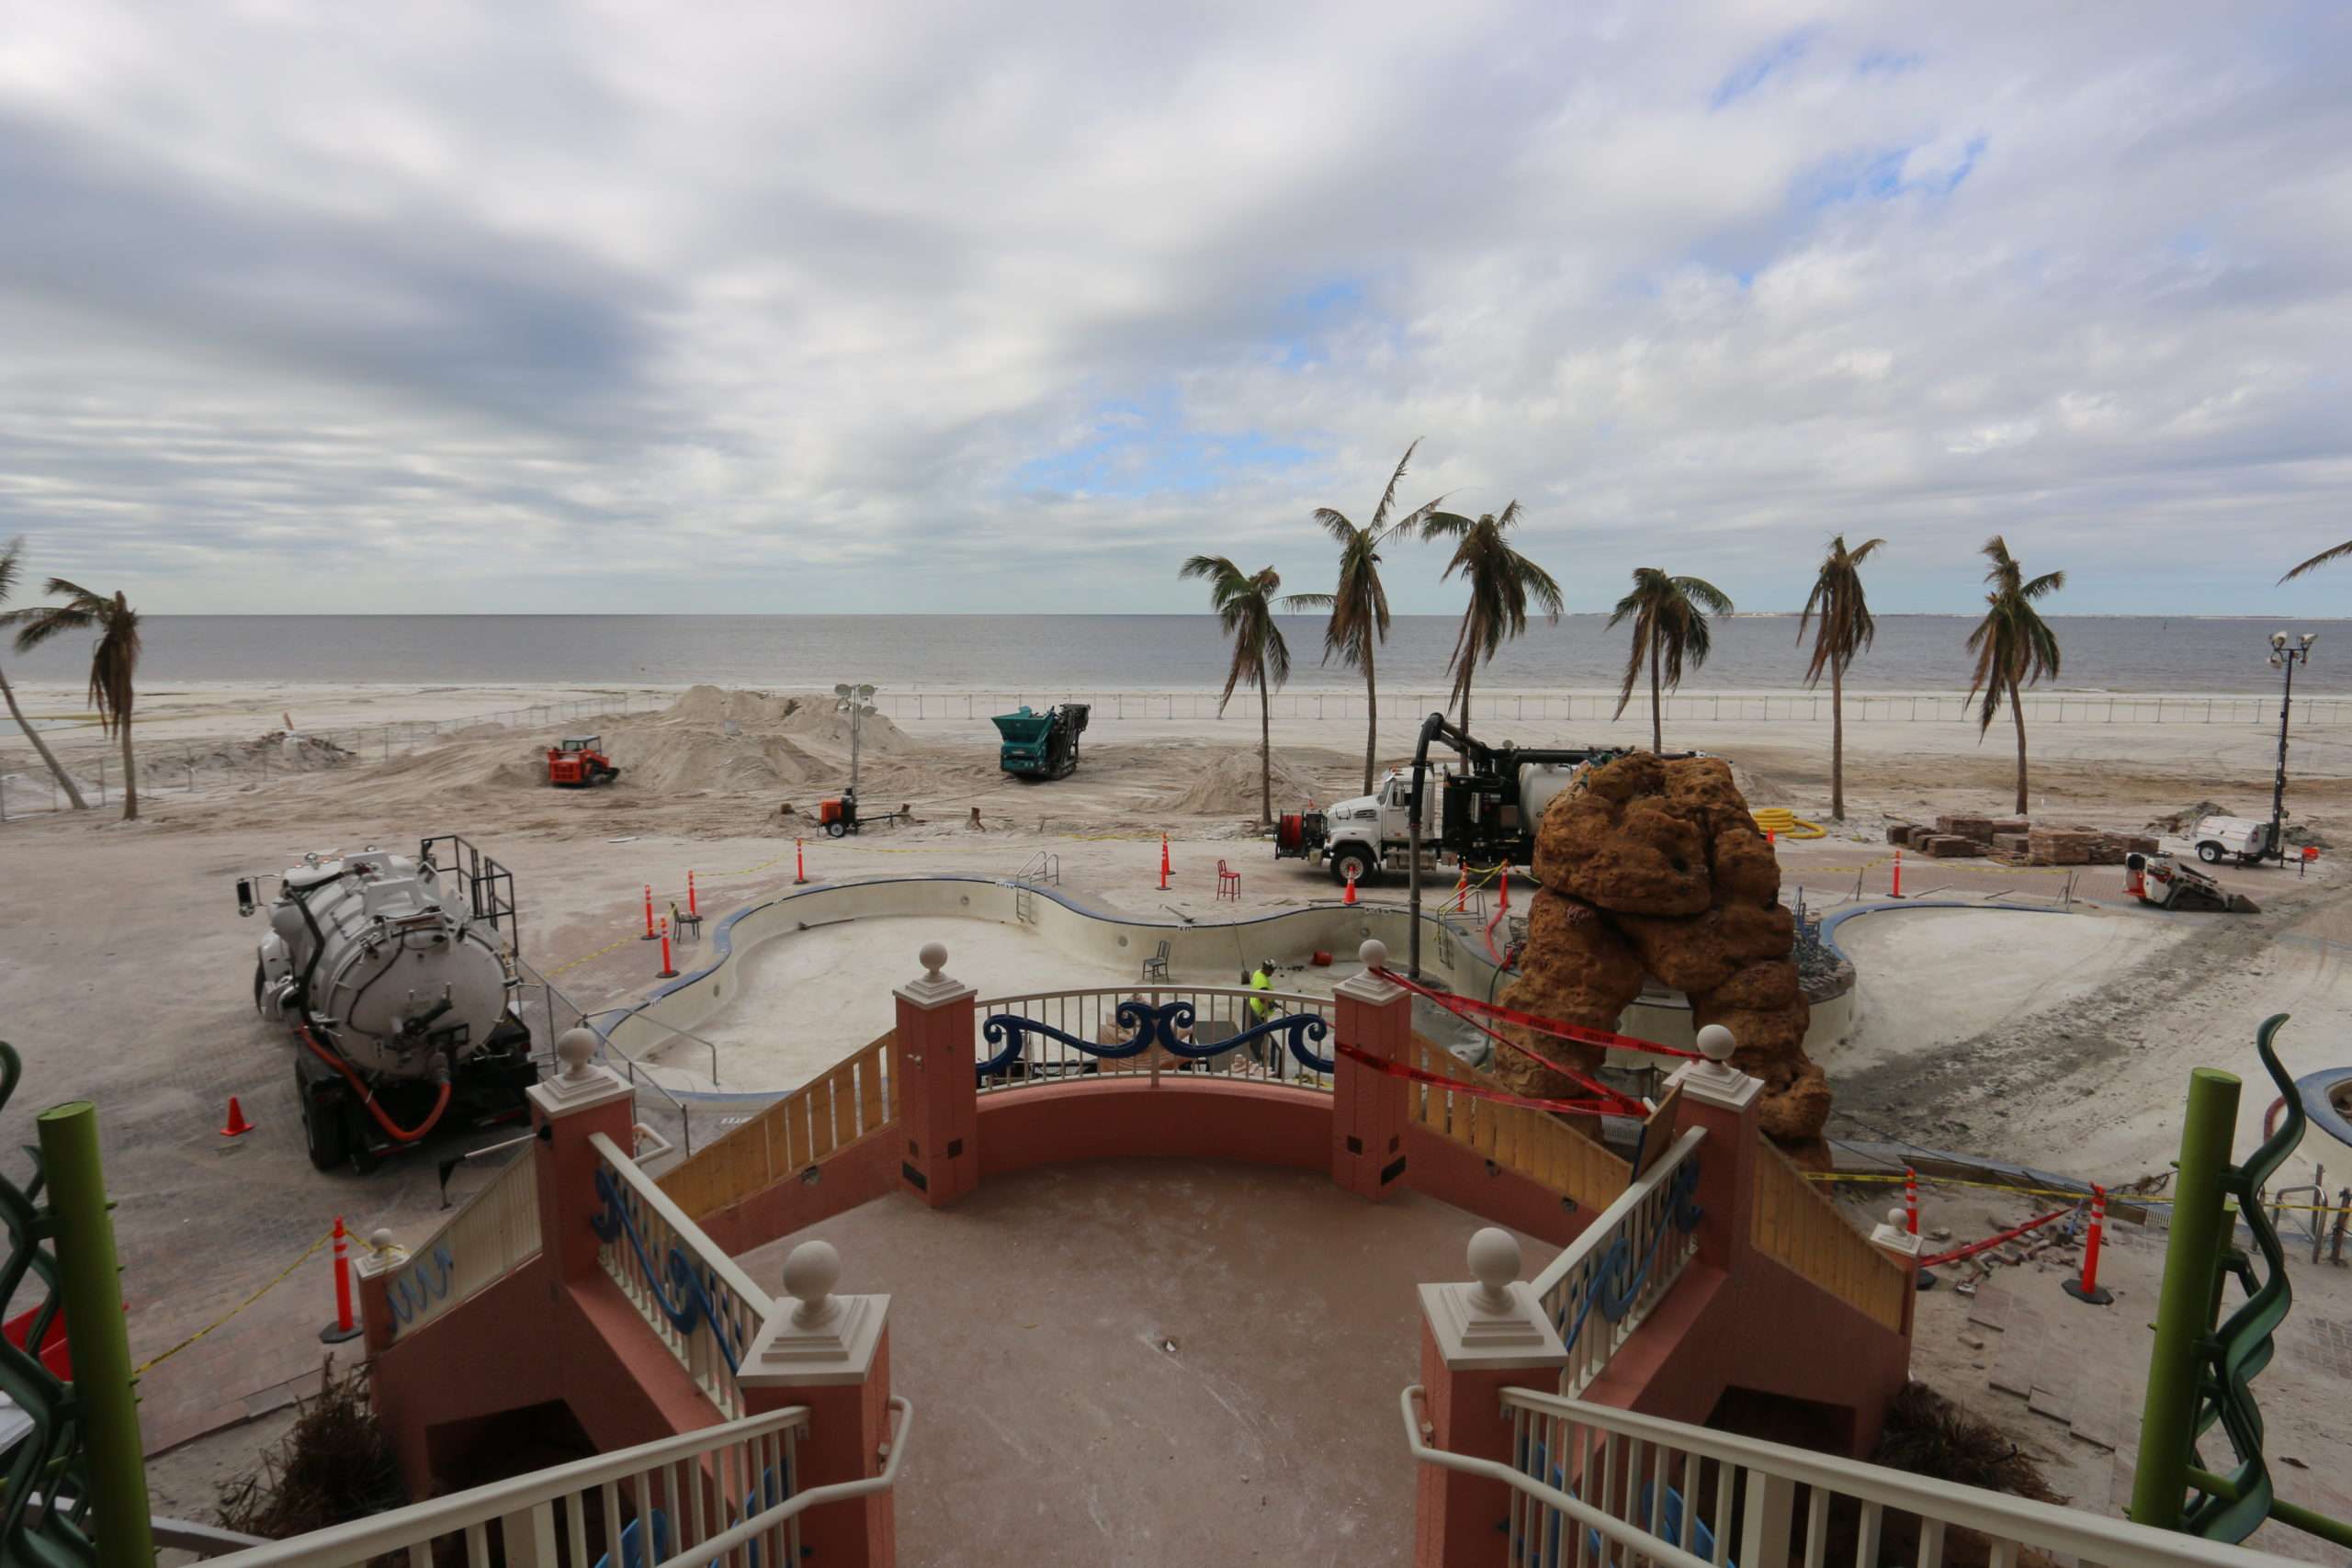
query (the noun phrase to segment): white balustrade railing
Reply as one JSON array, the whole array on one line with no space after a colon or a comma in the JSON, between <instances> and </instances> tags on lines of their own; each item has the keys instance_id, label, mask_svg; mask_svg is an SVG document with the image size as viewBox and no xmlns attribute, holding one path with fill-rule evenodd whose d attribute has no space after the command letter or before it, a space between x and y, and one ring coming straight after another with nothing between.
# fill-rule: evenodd
<instances>
[{"instance_id":1,"label":"white balustrade railing","mask_svg":"<svg viewBox=\"0 0 2352 1568\"><path fill-rule=\"evenodd\" d=\"M386 1273L387 1295L397 1339L419 1329L537 1256L541 1249L537 1164L527 1149L513 1158L436 1232Z\"/></svg>"},{"instance_id":2,"label":"white balustrade railing","mask_svg":"<svg viewBox=\"0 0 2352 1568\"><path fill-rule=\"evenodd\" d=\"M1137 1031L1116 1017L1120 1004L1138 1000L1157 1010L1182 1002L1191 1008L1190 1024L1176 1030L1180 1043L1209 1047L1275 1018L1307 1016L1319 1020L1328 1031L1333 1023L1335 1003L1328 996L1232 987L1146 985L1046 991L980 1000L975 1007L975 1063L980 1065L1001 1055L1007 1042L985 1037L989 1019L1009 1014L1089 1043L1113 1046L1131 1040ZM1191 1062L1157 1045L1133 1056L1102 1057L1041 1032L1024 1032L1020 1055L980 1081L981 1093L1091 1074L1159 1076L1177 1071L1275 1081L1309 1089L1329 1089L1331 1077L1298 1061L1280 1032L1207 1058ZM1306 1042L1315 1057L1331 1060L1336 1035L1327 1032Z\"/></svg>"},{"instance_id":3,"label":"white balustrade railing","mask_svg":"<svg viewBox=\"0 0 2352 1568\"><path fill-rule=\"evenodd\" d=\"M227 1568L356 1568L385 1559L404 1559L411 1568L432 1568L436 1561L486 1564L624 1563L632 1568L771 1568L802 1560L797 1517L809 1509L892 1488L911 1428L912 1406L894 1396L899 1421L891 1438L881 1446L879 1474L804 1491L797 1487L796 1448L811 1428L808 1407L794 1406L506 1480L300 1536L209 1559Z\"/></svg>"},{"instance_id":4,"label":"white balustrade railing","mask_svg":"<svg viewBox=\"0 0 2352 1568\"><path fill-rule=\"evenodd\" d=\"M770 1298L606 1135L594 1133L589 1140L598 1154L602 1213L597 1222L602 1266L718 1410L729 1418L741 1416L744 1405L738 1377L741 1358L774 1306Z\"/></svg>"},{"instance_id":5,"label":"white balustrade railing","mask_svg":"<svg viewBox=\"0 0 2352 1568\"><path fill-rule=\"evenodd\" d=\"M1401 1397L1408 1446L1417 1460L1501 1482L1512 1489L1506 1540L1497 1541L1497 1562L1516 1568L1603 1568L1647 1562L1664 1568L1823 1568L1831 1562L1865 1568L1900 1560L1930 1568L1959 1557L2015 1568L2024 1556L2109 1568L2279 1568L2288 1559L2061 1506L1520 1388L1502 1390L1502 1410L1512 1425L1512 1464L1430 1448L1416 1384ZM1916 1543L1882 1542L1891 1516L1917 1520Z\"/></svg>"},{"instance_id":6,"label":"white balustrade railing","mask_svg":"<svg viewBox=\"0 0 2352 1568\"><path fill-rule=\"evenodd\" d=\"M1561 1373L1560 1393L1572 1395L1589 1386L1674 1282L1696 1250L1695 1211L1690 1200L1705 1129L1689 1128L1537 1276L1530 1288L1566 1346L1570 1359Z\"/></svg>"}]
</instances>

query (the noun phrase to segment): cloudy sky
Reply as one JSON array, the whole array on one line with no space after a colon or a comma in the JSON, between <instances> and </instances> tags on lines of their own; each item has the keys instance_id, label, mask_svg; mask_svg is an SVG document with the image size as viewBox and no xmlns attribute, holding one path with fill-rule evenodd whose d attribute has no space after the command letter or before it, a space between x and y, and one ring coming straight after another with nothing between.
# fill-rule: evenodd
<instances>
[{"instance_id":1,"label":"cloudy sky","mask_svg":"<svg viewBox=\"0 0 2352 1568\"><path fill-rule=\"evenodd\" d=\"M127 590L149 611L1193 609L1176 561L1208 548L1324 588L1331 567L1311 506L1366 515L1406 443L1424 437L1406 499L1528 508L1527 547L1563 578L1575 608L1603 608L1639 563L1706 575L1753 609L1793 606L1826 535L1889 538L1873 598L1887 610L1967 609L1985 535L2002 530L2031 570L2067 569L2064 610L2329 613L2352 603L2352 568L2275 591L2283 568L2352 532L2352 8L2340 5L1365 4L718 6L0 2L0 533L31 536L36 568ZM1430 548L1390 553L1398 609L1453 609Z\"/></svg>"}]
</instances>

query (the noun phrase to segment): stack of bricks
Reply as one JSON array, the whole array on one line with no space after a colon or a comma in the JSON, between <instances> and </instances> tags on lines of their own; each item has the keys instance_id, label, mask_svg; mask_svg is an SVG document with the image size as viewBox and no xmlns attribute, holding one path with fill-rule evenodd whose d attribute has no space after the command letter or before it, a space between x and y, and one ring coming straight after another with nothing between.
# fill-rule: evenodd
<instances>
[{"instance_id":1,"label":"stack of bricks","mask_svg":"<svg viewBox=\"0 0 2352 1568\"><path fill-rule=\"evenodd\" d=\"M1914 834L1912 846L1934 859L1983 857L1987 852L1987 845L1972 837L1943 833L1931 833L1923 835Z\"/></svg>"},{"instance_id":2,"label":"stack of bricks","mask_svg":"<svg viewBox=\"0 0 2352 1568\"><path fill-rule=\"evenodd\" d=\"M2034 863L2052 865L2084 865L2093 863L2092 856L2095 844L2103 835L2093 829L2033 828L2028 835L2031 860Z\"/></svg>"},{"instance_id":3,"label":"stack of bricks","mask_svg":"<svg viewBox=\"0 0 2352 1568\"><path fill-rule=\"evenodd\" d=\"M1993 818L1969 816L1939 816L1937 819L1936 831L1939 835L1963 838L1987 848L1991 846L1995 827Z\"/></svg>"},{"instance_id":4,"label":"stack of bricks","mask_svg":"<svg viewBox=\"0 0 2352 1568\"><path fill-rule=\"evenodd\" d=\"M1914 835L1920 831L1917 826L1910 823L1890 823L1886 829L1886 843L1895 846L1908 846L1913 842Z\"/></svg>"},{"instance_id":5,"label":"stack of bricks","mask_svg":"<svg viewBox=\"0 0 2352 1568\"><path fill-rule=\"evenodd\" d=\"M1992 848L1996 855L2024 861L2031 854L2030 831L2007 832L1997 831L1993 836Z\"/></svg>"}]
</instances>

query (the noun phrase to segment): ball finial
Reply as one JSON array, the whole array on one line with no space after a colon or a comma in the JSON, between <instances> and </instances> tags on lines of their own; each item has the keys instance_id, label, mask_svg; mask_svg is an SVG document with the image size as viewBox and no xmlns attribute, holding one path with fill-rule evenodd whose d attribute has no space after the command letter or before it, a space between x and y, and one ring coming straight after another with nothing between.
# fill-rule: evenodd
<instances>
[{"instance_id":1,"label":"ball finial","mask_svg":"<svg viewBox=\"0 0 2352 1568\"><path fill-rule=\"evenodd\" d=\"M393 1234L389 1228L377 1230L371 1233L368 1238L370 1247L379 1254L390 1251L394 1246Z\"/></svg>"},{"instance_id":2,"label":"ball finial","mask_svg":"<svg viewBox=\"0 0 2352 1568\"><path fill-rule=\"evenodd\" d=\"M1887 1226L1899 1231L1907 1231L1907 1222L1905 1209L1900 1206L1894 1206L1888 1210L1885 1216Z\"/></svg>"},{"instance_id":3,"label":"ball finial","mask_svg":"<svg viewBox=\"0 0 2352 1568\"><path fill-rule=\"evenodd\" d=\"M569 1078L576 1078L582 1075L598 1050L598 1039L593 1032L583 1027L575 1027L563 1032L555 1043L555 1054L564 1067L564 1076Z\"/></svg>"},{"instance_id":4,"label":"ball finial","mask_svg":"<svg viewBox=\"0 0 2352 1568\"><path fill-rule=\"evenodd\" d=\"M787 1257L783 1269L782 1280L786 1292L799 1303L794 1314L794 1323L805 1328L826 1322L839 1308L830 1294L841 1275L841 1259L835 1247L821 1240L812 1240L797 1246Z\"/></svg>"},{"instance_id":5,"label":"ball finial","mask_svg":"<svg viewBox=\"0 0 2352 1568\"><path fill-rule=\"evenodd\" d=\"M1510 1300L1509 1286L1517 1280L1523 1261L1520 1244L1508 1231L1496 1227L1482 1227L1471 1237L1466 1250L1469 1269L1480 1286L1479 1300L1488 1310L1500 1311L1508 1306Z\"/></svg>"},{"instance_id":6,"label":"ball finial","mask_svg":"<svg viewBox=\"0 0 2352 1568\"><path fill-rule=\"evenodd\" d=\"M1360 960L1367 971L1376 972L1385 970L1388 957L1388 950L1384 942L1376 939L1367 939L1361 945L1359 951Z\"/></svg>"},{"instance_id":7,"label":"ball finial","mask_svg":"<svg viewBox=\"0 0 2352 1568\"><path fill-rule=\"evenodd\" d=\"M922 945L919 951L919 961L924 967L926 979L934 980L941 979L944 967L949 953L944 944L934 941Z\"/></svg>"},{"instance_id":8,"label":"ball finial","mask_svg":"<svg viewBox=\"0 0 2352 1568\"><path fill-rule=\"evenodd\" d=\"M1736 1043L1733 1034L1727 1028L1718 1024L1711 1024L1703 1027L1698 1032L1696 1043L1698 1050L1709 1061L1719 1066L1726 1065L1734 1054Z\"/></svg>"}]
</instances>

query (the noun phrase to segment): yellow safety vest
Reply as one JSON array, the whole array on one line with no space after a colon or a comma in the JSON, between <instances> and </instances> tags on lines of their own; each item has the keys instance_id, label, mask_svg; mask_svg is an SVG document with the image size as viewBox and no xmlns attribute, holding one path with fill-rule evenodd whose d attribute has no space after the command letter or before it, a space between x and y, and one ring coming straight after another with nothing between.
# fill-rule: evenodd
<instances>
[{"instance_id":1,"label":"yellow safety vest","mask_svg":"<svg viewBox=\"0 0 2352 1568\"><path fill-rule=\"evenodd\" d=\"M1270 991L1272 984L1271 977L1262 968L1252 973L1250 981L1250 988L1256 991ZM1249 1004L1254 1018L1262 1020L1272 1015L1272 1009L1271 1001L1253 998Z\"/></svg>"}]
</instances>

